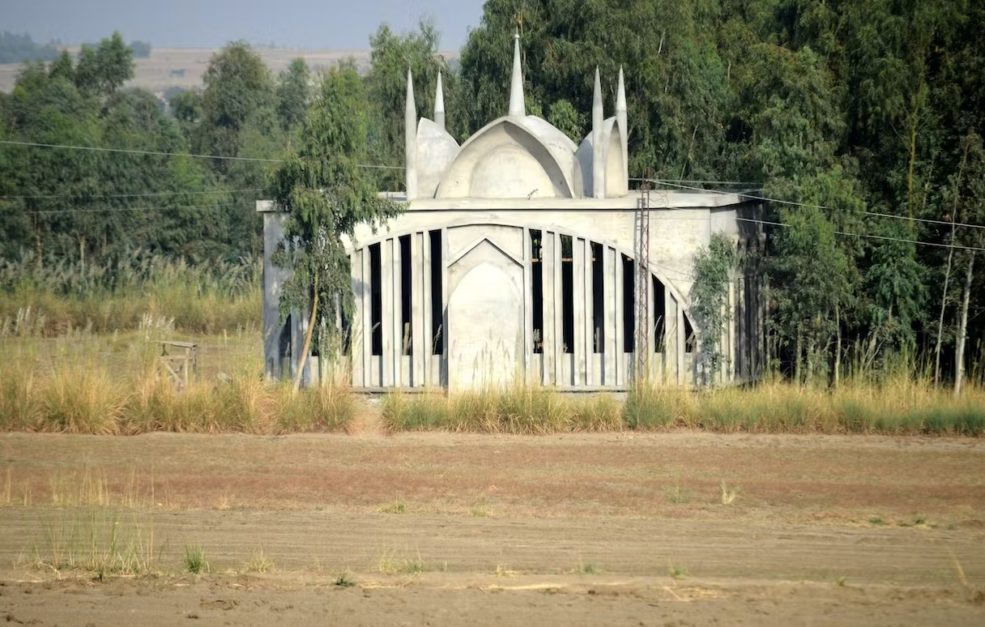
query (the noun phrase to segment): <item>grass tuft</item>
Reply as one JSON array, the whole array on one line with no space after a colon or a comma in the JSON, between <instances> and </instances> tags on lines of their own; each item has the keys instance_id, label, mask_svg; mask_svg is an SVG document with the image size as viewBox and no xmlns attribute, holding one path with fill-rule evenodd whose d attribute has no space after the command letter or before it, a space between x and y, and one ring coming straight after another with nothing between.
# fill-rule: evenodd
<instances>
[{"instance_id":1,"label":"grass tuft","mask_svg":"<svg viewBox=\"0 0 985 627\"><path fill-rule=\"evenodd\" d=\"M184 559L183 563L186 570L190 573L198 575L211 572L211 566L205 556L204 549L200 546L186 546Z\"/></svg>"}]
</instances>

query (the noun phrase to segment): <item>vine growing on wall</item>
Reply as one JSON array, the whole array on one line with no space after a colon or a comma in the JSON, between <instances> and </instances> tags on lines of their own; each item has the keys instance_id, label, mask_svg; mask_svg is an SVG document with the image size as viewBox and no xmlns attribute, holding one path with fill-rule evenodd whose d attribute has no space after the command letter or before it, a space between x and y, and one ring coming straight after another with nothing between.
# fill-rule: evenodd
<instances>
[{"instance_id":1,"label":"vine growing on wall","mask_svg":"<svg viewBox=\"0 0 985 627\"><path fill-rule=\"evenodd\" d=\"M726 235L714 234L707 248L702 248L695 257L694 266L694 281L691 291L691 313L696 323L699 335L698 366L703 384L708 385L714 380L714 374L719 370L725 358L722 348L722 338L725 327L730 317L730 313L727 307L728 289L732 274L738 262L738 255L734 244Z\"/></svg>"}]
</instances>

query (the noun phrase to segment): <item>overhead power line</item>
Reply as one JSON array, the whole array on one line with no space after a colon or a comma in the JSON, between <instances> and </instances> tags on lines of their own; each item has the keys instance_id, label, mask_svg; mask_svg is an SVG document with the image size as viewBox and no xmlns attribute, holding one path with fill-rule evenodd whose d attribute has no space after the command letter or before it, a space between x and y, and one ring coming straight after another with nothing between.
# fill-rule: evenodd
<instances>
[{"instance_id":1,"label":"overhead power line","mask_svg":"<svg viewBox=\"0 0 985 627\"><path fill-rule=\"evenodd\" d=\"M833 209L832 207L808 203L804 203L773 198L754 194L689 186L665 180L655 179L648 179L651 183L693 191L700 191L724 195L736 195L746 199L757 200L791 206L819 209L829 211ZM868 211L862 211L864 215L933 224L978 229L985 229L985 225L969 223L922 218ZM630 179L634 181L641 181L644 179Z\"/></svg>"},{"instance_id":2,"label":"overhead power line","mask_svg":"<svg viewBox=\"0 0 985 627\"><path fill-rule=\"evenodd\" d=\"M131 149L71 145L5 140L0 140L0 144L32 147L100 152L119 153L158 156L167 156L192 158L257 162L279 163L284 160L249 157L215 155L207 154L185 153Z\"/></svg>"},{"instance_id":3,"label":"overhead power line","mask_svg":"<svg viewBox=\"0 0 985 627\"><path fill-rule=\"evenodd\" d=\"M88 151L157 156L163 156L184 157L202 159L227 160L255 162L282 163L284 159L274 159L194 153L178 153L174 152L88 146L5 140L0 140L0 145L11 145L29 147ZM396 166L376 164L365 164L359 163L355 166L366 169L382 169L403 170L405 166Z\"/></svg>"},{"instance_id":4,"label":"overhead power line","mask_svg":"<svg viewBox=\"0 0 985 627\"><path fill-rule=\"evenodd\" d=\"M217 209L233 206L233 203L218 203L220 204L199 205L159 206L129 207L78 208L33 210L22 212L28 215L50 215L76 213L104 213L127 212L144 212Z\"/></svg>"},{"instance_id":5,"label":"overhead power line","mask_svg":"<svg viewBox=\"0 0 985 627\"><path fill-rule=\"evenodd\" d=\"M985 252L985 248L981 247L966 246L954 244L948 244L901 238L863 233L854 233L835 230L834 233L841 235L853 237L892 241L944 248L948 248L979 252ZM736 217L736 220L745 222L762 224L780 227L789 228L794 225L786 223L749 218Z\"/></svg>"},{"instance_id":6,"label":"overhead power line","mask_svg":"<svg viewBox=\"0 0 985 627\"><path fill-rule=\"evenodd\" d=\"M136 193L96 195L85 199L85 201L96 201L109 198L126 198L192 195L218 195L254 192L262 192L265 188L243 188L245 189L225 190L193 191L171 191ZM80 200L80 194L48 194L46 195L16 195L0 196L0 200L21 200L44 199L73 198Z\"/></svg>"}]
</instances>

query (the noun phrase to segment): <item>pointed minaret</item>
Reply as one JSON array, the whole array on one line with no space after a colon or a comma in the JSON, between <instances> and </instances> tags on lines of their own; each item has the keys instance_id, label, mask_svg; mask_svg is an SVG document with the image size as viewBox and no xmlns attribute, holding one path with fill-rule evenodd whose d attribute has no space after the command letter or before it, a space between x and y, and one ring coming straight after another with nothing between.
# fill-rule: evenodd
<instances>
[{"instance_id":1,"label":"pointed minaret","mask_svg":"<svg viewBox=\"0 0 985 627\"><path fill-rule=\"evenodd\" d=\"M436 92L435 96L434 113L434 122L443 129L445 129L445 110L443 92L442 73L439 71L437 78Z\"/></svg>"},{"instance_id":2,"label":"pointed minaret","mask_svg":"<svg viewBox=\"0 0 985 627\"><path fill-rule=\"evenodd\" d=\"M603 137L603 104L602 100L599 70L597 66L595 73L593 106L592 113L592 135L593 157L592 165L593 181L593 198L605 198L605 193Z\"/></svg>"},{"instance_id":3,"label":"pointed minaret","mask_svg":"<svg viewBox=\"0 0 985 627\"><path fill-rule=\"evenodd\" d=\"M616 119L620 134L623 166L623 182L626 189L628 189L628 128L627 109L623 68L621 66L619 72L616 111Z\"/></svg>"},{"instance_id":4,"label":"pointed minaret","mask_svg":"<svg viewBox=\"0 0 985 627\"><path fill-rule=\"evenodd\" d=\"M416 163L417 157L416 134L417 123L412 74L408 67L407 80L407 88L405 118L405 159L407 200L415 199L417 192L417 174Z\"/></svg>"},{"instance_id":5,"label":"pointed minaret","mask_svg":"<svg viewBox=\"0 0 985 627\"><path fill-rule=\"evenodd\" d=\"M526 115L523 88L523 82L520 50L519 35L517 31L514 36L514 54L508 115L513 116L522 117Z\"/></svg>"}]
</instances>

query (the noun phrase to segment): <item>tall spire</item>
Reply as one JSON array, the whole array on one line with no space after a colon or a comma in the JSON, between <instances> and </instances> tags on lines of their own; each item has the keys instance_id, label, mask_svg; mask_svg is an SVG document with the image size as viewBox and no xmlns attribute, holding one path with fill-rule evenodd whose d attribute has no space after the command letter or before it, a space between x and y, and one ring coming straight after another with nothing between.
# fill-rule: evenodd
<instances>
[{"instance_id":1,"label":"tall spire","mask_svg":"<svg viewBox=\"0 0 985 627\"><path fill-rule=\"evenodd\" d=\"M511 87L508 116L526 116L523 88L523 80L520 51L519 34L515 31L514 40L514 54L511 83Z\"/></svg>"},{"instance_id":2,"label":"tall spire","mask_svg":"<svg viewBox=\"0 0 985 627\"><path fill-rule=\"evenodd\" d=\"M405 118L405 164L407 200L415 199L417 192L417 176L416 161L417 155L416 136L417 118L412 75L408 67L407 78L407 88Z\"/></svg>"},{"instance_id":3,"label":"tall spire","mask_svg":"<svg viewBox=\"0 0 985 627\"><path fill-rule=\"evenodd\" d=\"M440 71L438 71L434 109L434 122L443 129L445 128L445 111L443 91L442 75Z\"/></svg>"},{"instance_id":4,"label":"tall spire","mask_svg":"<svg viewBox=\"0 0 985 627\"><path fill-rule=\"evenodd\" d=\"M623 177L625 186L628 190L628 128L627 109L623 68L620 66L618 81L618 85L616 109L616 119L620 134L623 166Z\"/></svg>"},{"instance_id":5,"label":"tall spire","mask_svg":"<svg viewBox=\"0 0 985 627\"><path fill-rule=\"evenodd\" d=\"M594 198L605 198L604 168L603 132L603 106L599 70L596 66L594 82L594 90L592 114L592 130L593 162L592 171L593 175L592 194Z\"/></svg>"}]
</instances>

